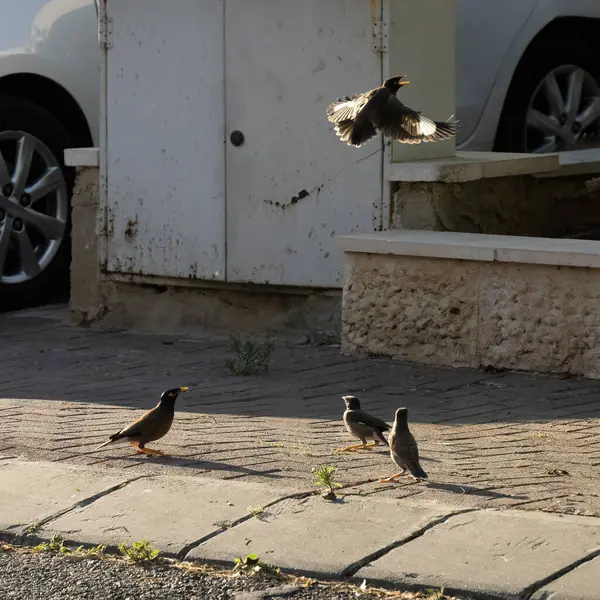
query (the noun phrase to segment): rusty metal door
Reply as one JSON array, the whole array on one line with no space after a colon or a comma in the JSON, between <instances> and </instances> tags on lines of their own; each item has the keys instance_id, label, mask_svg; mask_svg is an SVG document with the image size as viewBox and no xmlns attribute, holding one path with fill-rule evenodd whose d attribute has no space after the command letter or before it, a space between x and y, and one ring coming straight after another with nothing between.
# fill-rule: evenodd
<instances>
[{"instance_id":1,"label":"rusty metal door","mask_svg":"<svg viewBox=\"0 0 600 600\"><path fill-rule=\"evenodd\" d=\"M342 254L335 244L334 235L370 230L379 223L382 207L382 143L379 136L358 150L339 141L326 119L326 106L338 96L366 91L380 84L382 73L382 54L373 48L373 23L381 4L372 0L225 0L227 215L227 280L297 286L340 287L342 279Z\"/></svg>"},{"instance_id":2,"label":"rusty metal door","mask_svg":"<svg viewBox=\"0 0 600 600\"><path fill-rule=\"evenodd\" d=\"M224 0L107 0L107 21L101 24L101 33L105 38L103 135L105 148L103 170L106 270L119 273L223 280L225 276L225 159L223 147L224 133Z\"/></svg>"}]
</instances>

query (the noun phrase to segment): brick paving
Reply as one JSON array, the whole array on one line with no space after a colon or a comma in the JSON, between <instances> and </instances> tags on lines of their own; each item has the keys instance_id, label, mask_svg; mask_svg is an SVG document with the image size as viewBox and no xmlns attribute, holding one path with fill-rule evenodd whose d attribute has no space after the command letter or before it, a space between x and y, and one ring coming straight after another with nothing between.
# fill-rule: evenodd
<instances>
[{"instance_id":1,"label":"brick paving","mask_svg":"<svg viewBox=\"0 0 600 600\"><path fill-rule=\"evenodd\" d=\"M600 381L521 373L441 368L374 358L359 360L341 356L337 347L301 345L279 339L268 374L235 378L223 367L231 356L226 335L198 331L191 335L156 335L68 327L64 307L0 315L0 455L95 465L133 473L207 474L219 478L240 478L297 488L313 487L312 469L322 464L334 464L347 493L382 495L469 506L531 509L600 516ZM360 397L366 410L391 422L396 407L406 405L430 480L421 484L402 479L399 484L379 484L378 479L396 471L385 450L346 455L335 454L333 449L353 443L342 426L343 403L340 396L349 392ZM96 453L95 446L156 402L162 390L179 385L191 386L180 398L172 432L152 446L170 453L168 457L139 457L127 446L109 446Z\"/></svg>"}]
</instances>

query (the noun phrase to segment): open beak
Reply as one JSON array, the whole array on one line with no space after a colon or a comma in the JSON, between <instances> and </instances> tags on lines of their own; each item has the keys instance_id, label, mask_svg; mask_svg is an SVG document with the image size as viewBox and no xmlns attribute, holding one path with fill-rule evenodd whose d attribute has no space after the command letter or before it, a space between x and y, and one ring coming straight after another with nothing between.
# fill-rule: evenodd
<instances>
[{"instance_id":1,"label":"open beak","mask_svg":"<svg viewBox=\"0 0 600 600\"><path fill-rule=\"evenodd\" d=\"M186 387L181 387L179 388L181 393L182 392L189 390L188 389L190 388Z\"/></svg>"}]
</instances>

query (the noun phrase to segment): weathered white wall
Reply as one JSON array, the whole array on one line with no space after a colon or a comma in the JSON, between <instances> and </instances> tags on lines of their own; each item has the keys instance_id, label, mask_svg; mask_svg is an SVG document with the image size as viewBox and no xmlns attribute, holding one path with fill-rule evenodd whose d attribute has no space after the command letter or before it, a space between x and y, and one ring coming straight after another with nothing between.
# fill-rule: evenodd
<instances>
[{"instance_id":1,"label":"weathered white wall","mask_svg":"<svg viewBox=\"0 0 600 600\"><path fill-rule=\"evenodd\" d=\"M381 80L381 54L372 48L372 10L379 10L375 3L358 0L226 0L227 239L227 280L302 286L341 286L343 257L333 238L343 232L371 231L381 218L382 188L382 143L379 137L359 149L350 147L338 139L326 118L326 108L337 96L363 92L379 85ZM241 147L234 147L229 140L231 130L242 130L246 140Z\"/></svg>"},{"instance_id":2,"label":"weathered white wall","mask_svg":"<svg viewBox=\"0 0 600 600\"><path fill-rule=\"evenodd\" d=\"M372 17L381 13L381 2L358 0L171 0L108 0L108 15L113 21L113 45L106 51L107 131L105 196L107 271L116 273L318 287L341 286L343 255L334 243L334 235L375 229L382 223L382 145L380 137L358 150L340 142L326 118L326 107L340 95L363 92L381 83L383 56L372 48ZM245 142L236 148L229 139L234 130L243 132Z\"/></svg>"},{"instance_id":3,"label":"weathered white wall","mask_svg":"<svg viewBox=\"0 0 600 600\"><path fill-rule=\"evenodd\" d=\"M113 23L113 46L106 53L107 95L107 131L105 199L107 206L107 270L116 272L189 278L223 279L225 271L225 165L223 143L225 124L224 91L224 0L108 0L108 13Z\"/></svg>"}]
</instances>

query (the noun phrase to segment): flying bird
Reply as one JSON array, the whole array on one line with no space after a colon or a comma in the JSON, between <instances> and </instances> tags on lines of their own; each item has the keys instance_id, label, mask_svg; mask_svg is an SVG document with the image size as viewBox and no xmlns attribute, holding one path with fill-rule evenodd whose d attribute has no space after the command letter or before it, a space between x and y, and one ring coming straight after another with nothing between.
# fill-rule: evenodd
<instances>
[{"instance_id":1,"label":"flying bird","mask_svg":"<svg viewBox=\"0 0 600 600\"><path fill-rule=\"evenodd\" d=\"M98 446L96 450L121 440L126 440L133 446L137 447L136 452L141 454L164 455L163 451L146 448L145 445L164 437L170 429L174 418L175 401L180 393L187 391L189 387L179 387L169 389L163 392L157 405L139 418L118 432L110 436L109 440Z\"/></svg>"},{"instance_id":2,"label":"flying bird","mask_svg":"<svg viewBox=\"0 0 600 600\"><path fill-rule=\"evenodd\" d=\"M419 460L419 453L417 444L408 426L408 410L405 408L398 408L395 414L395 418L393 426L389 436L389 440L390 454L393 461L401 470L401 472L379 481L385 483L393 481L407 472L415 479L427 479L427 475L420 465Z\"/></svg>"},{"instance_id":3,"label":"flying bird","mask_svg":"<svg viewBox=\"0 0 600 600\"><path fill-rule=\"evenodd\" d=\"M343 416L343 420L346 428L351 435L361 440L361 444L338 449L339 452L352 451L360 449L371 449L381 443L388 447L388 443L382 433L391 427L385 422L377 418L370 415L361 409L359 399L354 396L347 395L342 397L346 405L346 409ZM366 440L373 440L375 444L368 446Z\"/></svg>"},{"instance_id":4,"label":"flying bird","mask_svg":"<svg viewBox=\"0 0 600 600\"><path fill-rule=\"evenodd\" d=\"M372 138L380 131L385 136L402 143L411 144L418 144L422 142L434 142L449 139L456 134L456 122L451 118L444 122L435 121L408 107L395 96L402 86L407 85L409 81L400 81L407 75L402 75L386 79L381 86L363 94L343 97L330 104L327 109L327 119L335 125L336 134L349 145L359 147Z\"/></svg>"}]
</instances>

